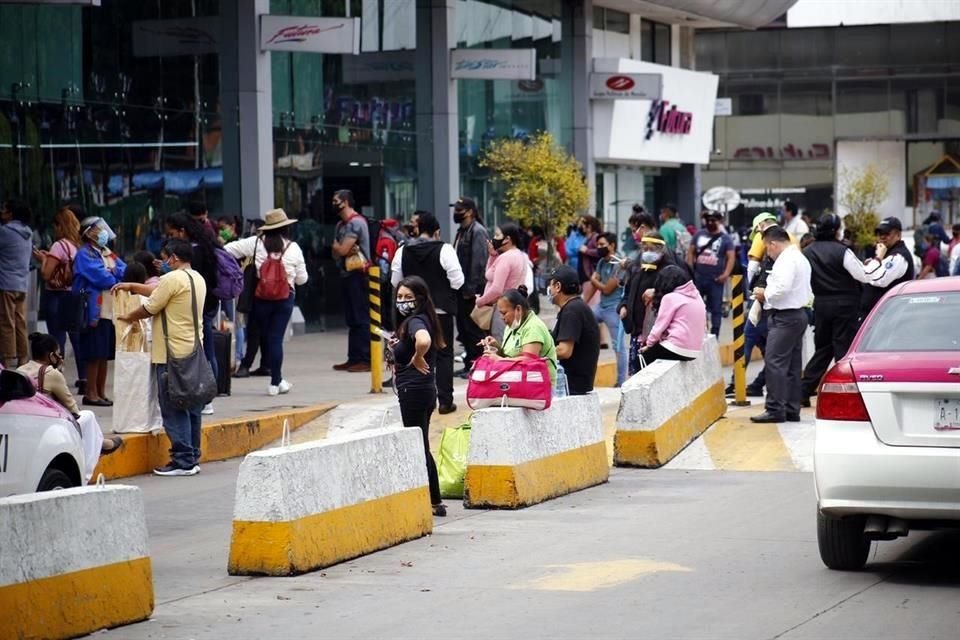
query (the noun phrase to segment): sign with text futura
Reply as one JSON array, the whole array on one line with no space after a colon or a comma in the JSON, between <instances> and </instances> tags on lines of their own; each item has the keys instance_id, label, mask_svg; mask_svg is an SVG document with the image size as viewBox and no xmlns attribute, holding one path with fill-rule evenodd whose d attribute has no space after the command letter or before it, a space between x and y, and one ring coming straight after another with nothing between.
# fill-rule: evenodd
<instances>
[{"instance_id":1,"label":"sign with text futura","mask_svg":"<svg viewBox=\"0 0 960 640\"><path fill-rule=\"evenodd\" d=\"M662 76L658 74L612 73L591 73L590 78L591 99L622 100L653 100L661 97L662 85Z\"/></svg>"},{"instance_id":2,"label":"sign with text futura","mask_svg":"<svg viewBox=\"0 0 960 640\"><path fill-rule=\"evenodd\" d=\"M494 80L498 79L521 80L536 80L536 49L456 49L451 52L451 77L455 79L473 79Z\"/></svg>"},{"instance_id":3,"label":"sign with text futura","mask_svg":"<svg viewBox=\"0 0 960 640\"><path fill-rule=\"evenodd\" d=\"M361 27L359 18L321 18L290 16L261 15L260 28L260 50L305 52L358 55L360 51Z\"/></svg>"}]
</instances>

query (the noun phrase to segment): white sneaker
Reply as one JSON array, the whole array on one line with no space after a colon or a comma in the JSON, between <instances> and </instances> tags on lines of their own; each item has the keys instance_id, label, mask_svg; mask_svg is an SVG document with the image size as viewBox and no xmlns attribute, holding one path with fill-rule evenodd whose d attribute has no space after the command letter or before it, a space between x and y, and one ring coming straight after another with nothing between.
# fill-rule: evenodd
<instances>
[{"instance_id":1,"label":"white sneaker","mask_svg":"<svg viewBox=\"0 0 960 640\"><path fill-rule=\"evenodd\" d=\"M203 408L201 412L202 415L212 415L216 412L214 412L214 408L212 402L207 404L203 407Z\"/></svg>"},{"instance_id":2,"label":"white sneaker","mask_svg":"<svg viewBox=\"0 0 960 640\"><path fill-rule=\"evenodd\" d=\"M292 384L284 380L283 380L278 384L278 389L280 394L285 394L289 392L292 388Z\"/></svg>"},{"instance_id":3,"label":"white sneaker","mask_svg":"<svg viewBox=\"0 0 960 640\"><path fill-rule=\"evenodd\" d=\"M277 385L269 385L268 388L267 392L269 396L277 396L280 392L280 387Z\"/></svg>"}]
</instances>

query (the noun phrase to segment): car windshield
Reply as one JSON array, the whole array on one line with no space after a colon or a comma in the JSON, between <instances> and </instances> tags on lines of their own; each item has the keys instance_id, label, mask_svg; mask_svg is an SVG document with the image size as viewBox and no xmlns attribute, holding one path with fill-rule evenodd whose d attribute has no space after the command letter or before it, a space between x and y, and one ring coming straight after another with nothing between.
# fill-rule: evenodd
<instances>
[{"instance_id":1,"label":"car windshield","mask_svg":"<svg viewBox=\"0 0 960 640\"><path fill-rule=\"evenodd\" d=\"M960 292L939 292L933 293L895 296L884 301L867 328L858 350L863 352L918 351L960 351Z\"/></svg>"}]
</instances>

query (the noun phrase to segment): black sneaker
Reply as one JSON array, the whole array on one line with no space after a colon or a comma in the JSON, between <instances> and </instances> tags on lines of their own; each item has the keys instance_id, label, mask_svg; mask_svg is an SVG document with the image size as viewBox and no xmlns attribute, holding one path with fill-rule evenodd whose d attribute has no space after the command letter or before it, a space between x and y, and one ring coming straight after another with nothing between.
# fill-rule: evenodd
<instances>
[{"instance_id":1,"label":"black sneaker","mask_svg":"<svg viewBox=\"0 0 960 640\"><path fill-rule=\"evenodd\" d=\"M443 405L439 406L438 411L439 415L444 415L451 414L457 411L457 406L454 402L449 405Z\"/></svg>"},{"instance_id":2,"label":"black sneaker","mask_svg":"<svg viewBox=\"0 0 960 640\"><path fill-rule=\"evenodd\" d=\"M250 372L250 375L254 377L269 377L271 374L270 370L265 368L261 366L261 367L257 369Z\"/></svg>"},{"instance_id":3,"label":"black sneaker","mask_svg":"<svg viewBox=\"0 0 960 640\"><path fill-rule=\"evenodd\" d=\"M241 365L233 375L234 378L246 378L250 377L250 372L249 368Z\"/></svg>"},{"instance_id":4,"label":"black sneaker","mask_svg":"<svg viewBox=\"0 0 960 640\"><path fill-rule=\"evenodd\" d=\"M446 517L447 513L446 506L441 503L432 505L433 515L439 517Z\"/></svg>"},{"instance_id":5,"label":"black sneaker","mask_svg":"<svg viewBox=\"0 0 960 640\"><path fill-rule=\"evenodd\" d=\"M735 388L734 384L731 384L726 387L725 394L725 396L730 397L734 396L735 394Z\"/></svg>"},{"instance_id":6,"label":"black sneaker","mask_svg":"<svg viewBox=\"0 0 960 640\"><path fill-rule=\"evenodd\" d=\"M764 397L764 392L762 387L758 387L748 386L746 390L746 395L749 397Z\"/></svg>"},{"instance_id":7,"label":"black sneaker","mask_svg":"<svg viewBox=\"0 0 960 640\"><path fill-rule=\"evenodd\" d=\"M153 470L153 474L159 476L189 476L196 475L200 470L198 465L194 465L192 468L186 469L176 465L172 462L171 462L164 466Z\"/></svg>"}]
</instances>

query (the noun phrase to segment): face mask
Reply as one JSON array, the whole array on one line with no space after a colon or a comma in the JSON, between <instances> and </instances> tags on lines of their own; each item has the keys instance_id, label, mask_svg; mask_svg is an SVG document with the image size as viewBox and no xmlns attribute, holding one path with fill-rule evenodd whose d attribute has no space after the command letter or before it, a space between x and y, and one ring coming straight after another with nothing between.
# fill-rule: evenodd
<instances>
[{"instance_id":1,"label":"face mask","mask_svg":"<svg viewBox=\"0 0 960 640\"><path fill-rule=\"evenodd\" d=\"M597 250L598 256L602 258L606 257L610 255L610 251L609 247L598 247Z\"/></svg>"},{"instance_id":2,"label":"face mask","mask_svg":"<svg viewBox=\"0 0 960 640\"><path fill-rule=\"evenodd\" d=\"M551 288L547 288L547 296L548 300L551 304L555 304L555 301L557 293Z\"/></svg>"},{"instance_id":3,"label":"face mask","mask_svg":"<svg viewBox=\"0 0 960 640\"><path fill-rule=\"evenodd\" d=\"M512 330L516 330L521 326L522 312L518 308L515 312L515 318L511 326Z\"/></svg>"},{"instance_id":4,"label":"face mask","mask_svg":"<svg viewBox=\"0 0 960 640\"><path fill-rule=\"evenodd\" d=\"M169 262L163 261L161 264L160 269L161 273L165 274L170 272L172 269L168 263Z\"/></svg>"},{"instance_id":5,"label":"face mask","mask_svg":"<svg viewBox=\"0 0 960 640\"><path fill-rule=\"evenodd\" d=\"M641 259L643 263L652 264L657 263L662 255L658 252L654 251L643 251L641 255Z\"/></svg>"},{"instance_id":6,"label":"face mask","mask_svg":"<svg viewBox=\"0 0 960 640\"><path fill-rule=\"evenodd\" d=\"M225 242L230 242L233 238L233 233L228 229L224 229L219 232L220 238Z\"/></svg>"},{"instance_id":7,"label":"face mask","mask_svg":"<svg viewBox=\"0 0 960 640\"><path fill-rule=\"evenodd\" d=\"M465 212L454 212L453 217L454 222L458 224L461 224L464 220L466 216Z\"/></svg>"},{"instance_id":8,"label":"face mask","mask_svg":"<svg viewBox=\"0 0 960 640\"><path fill-rule=\"evenodd\" d=\"M63 358L58 356L52 355L51 353L50 360L51 366L56 369L60 369L63 363Z\"/></svg>"},{"instance_id":9,"label":"face mask","mask_svg":"<svg viewBox=\"0 0 960 640\"><path fill-rule=\"evenodd\" d=\"M416 309L416 301L410 300L405 301L396 301L396 307L398 311L401 315L407 316L413 313Z\"/></svg>"},{"instance_id":10,"label":"face mask","mask_svg":"<svg viewBox=\"0 0 960 640\"><path fill-rule=\"evenodd\" d=\"M106 248L109 241L109 233L105 230L101 229L97 234L96 239L97 244L102 248Z\"/></svg>"},{"instance_id":11,"label":"face mask","mask_svg":"<svg viewBox=\"0 0 960 640\"><path fill-rule=\"evenodd\" d=\"M502 246L505 240L505 238L493 238L491 241L494 248L494 249L499 250Z\"/></svg>"},{"instance_id":12,"label":"face mask","mask_svg":"<svg viewBox=\"0 0 960 640\"><path fill-rule=\"evenodd\" d=\"M706 224L705 228L709 231L713 232L717 230L718 228L718 223L714 221L708 221Z\"/></svg>"}]
</instances>

